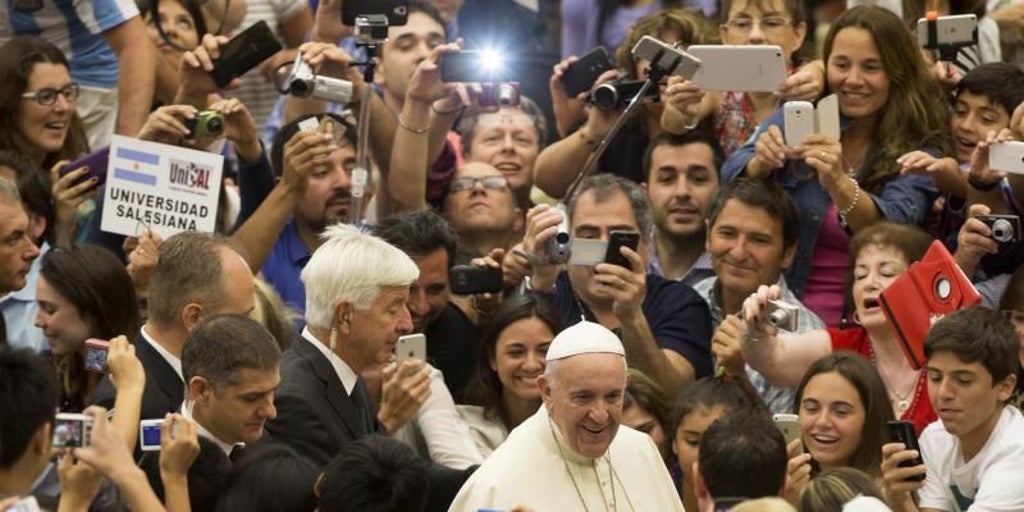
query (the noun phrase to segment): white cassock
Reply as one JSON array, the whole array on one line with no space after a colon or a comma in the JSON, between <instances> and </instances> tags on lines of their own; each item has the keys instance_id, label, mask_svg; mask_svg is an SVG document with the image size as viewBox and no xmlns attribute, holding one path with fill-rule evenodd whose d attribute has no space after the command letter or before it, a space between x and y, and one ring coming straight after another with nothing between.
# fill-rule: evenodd
<instances>
[{"instance_id":1,"label":"white cassock","mask_svg":"<svg viewBox=\"0 0 1024 512\"><path fill-rule=\"evenodd\" d=\"M549 418L546 407L541 406L538 412L518 426L463 486L450 507L449 512L476 512L480 509L510 510L520 505L532 508L535 512L606 511L653 512L683 511L683 507L659 452L649 436L621 425L605 457L591 459L575 454L563 441Z\"/></svg>"}]
</instances>

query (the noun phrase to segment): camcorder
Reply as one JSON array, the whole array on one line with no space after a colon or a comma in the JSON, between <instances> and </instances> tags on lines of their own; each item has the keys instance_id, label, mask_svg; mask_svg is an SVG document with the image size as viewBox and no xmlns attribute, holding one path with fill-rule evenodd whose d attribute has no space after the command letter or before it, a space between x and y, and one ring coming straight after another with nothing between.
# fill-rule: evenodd
<instances>
[{"instance_id":1,"label":"camcorder","mask_svg":"<svg viewBox=\"0 0 1024 512\"><path fill-rule=\"evenodd\" d=\"M93 417L84 414L66 413L58 413L55 417L52 438L52 446L55 448L78 448L90 445L93 422Z\"/></svg>"},{"instance_id":2,"label":"camcorder","mask_svg":"<svg viewBox=\"0 0 1024 512\"><path fill-rule=\"evenodd\" d=\"M183 123L188 130L191 138L196 139L219 136L223 133L225 126L225 121L223 115L217 111L209 110L199 112L193 119L184 119Z\"/></svg>"},{"instance_id":3,"label":"camcorder","mask_svg":"<svg viewBox=\"0 0 1024 512\"><path fill-rule=\"evenodd\" d=\"M353 87L351 82L344 80L315 74L311 66L303 60L301 50L296 55L289 72L280 87L282 93L298 97L311 97L336 103L345 104L351 101L353 93Z\"/></svg>"},{"instance_id":4,"label":"camcorder","mask_svg":"<svg viewBox=\"0 0 1024 512\"><path fill-rule=\"evenodd\" d=\"M613 110L624 106L631 101L641 90L645 82L640 80L615 80L595 86L590 95L590 103L603 110ZM651 101L658 101L659 97L659 89L656 87L650 87L645 94L645 97L653 100Z\"/></svg>"},{"instance_id":5,"label":"camcorder","mask_svg":"<svg viewBox=\"0 0 1024 512\"><path fill-rule=\"evenodd\" d=\"M767 303L766 312L768 323L776 328L790 332L794 332L798 330L799 314L799 308L782 300L772 300Z\"/></svg>"},{"instance_id":6,"label":"camcorder","mask_svg":"<svg viewBox=\"0 0 1024 512\"><path fill-rule=\"evenodd\" d=\"M568 262L571 254L571 246L570 223L566 208L562 202L553 207L562 214L562 219L558 226L556 234L549 239L546 248L550 263L555 264L563 264Z\"/></svg>"}]
</instances>

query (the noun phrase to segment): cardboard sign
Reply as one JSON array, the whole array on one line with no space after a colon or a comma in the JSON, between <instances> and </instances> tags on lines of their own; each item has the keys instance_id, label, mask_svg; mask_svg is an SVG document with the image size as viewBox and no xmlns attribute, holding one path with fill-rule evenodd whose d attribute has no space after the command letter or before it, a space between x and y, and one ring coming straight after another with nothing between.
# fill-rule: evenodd
<instances>
[{"instance_id":1,"label":"cardboard sign","mask_svg":"<svg viewBox=\"0 0 1024 512\"><path fill-rule=\"evenodd\" d=\"M165 239L179 232L193 230L213 233L216 223L219 195L222 184L223 155L114 135L111 142L101 225L103 231L130 236L138 236L145 229L151 229Z\"/></svg>"}]
</instances>

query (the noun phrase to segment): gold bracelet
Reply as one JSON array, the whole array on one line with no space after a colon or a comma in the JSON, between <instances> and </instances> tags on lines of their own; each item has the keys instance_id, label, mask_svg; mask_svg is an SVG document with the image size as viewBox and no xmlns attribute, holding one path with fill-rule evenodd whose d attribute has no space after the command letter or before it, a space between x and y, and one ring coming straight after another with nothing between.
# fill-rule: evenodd
<instances>
[{"instance_id":1,"label":"gold bracelet","mask_svg":"<svg viewBox=\"0 0 1024 512\"><path fill-rule=\"evenodd\" d=\"M402 117L401 112L397 116L397 120L400 127L410 132L417 134L424 134L428 132L430 128L430 124L428 122L427 126L420 128L414 127L406 124Z\"/></svg>"}]
</instances>

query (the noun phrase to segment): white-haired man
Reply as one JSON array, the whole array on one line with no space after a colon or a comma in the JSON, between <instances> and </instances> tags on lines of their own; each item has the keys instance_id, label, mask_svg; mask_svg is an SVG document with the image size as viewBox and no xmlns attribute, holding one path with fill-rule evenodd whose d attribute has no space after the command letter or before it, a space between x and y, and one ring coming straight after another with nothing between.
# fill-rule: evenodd
<instances>
[{"instance_id":1,"label":"white-haired man","mask_svg":"<svg viewBox=\"0 0 1024 512\"><path fill-rule=\"evenodd\" d=\"M510 509L521 504L536 510L595 510L682 511L682 506L660 454L648 435L620 425L626 381L626 363L624 346L610 330L596 323L581 322L557 335L547 351L545 373L538 378L544 406L512 432L505 442L495 451L462 488L449 510L453 512L487 509Z\"/></svg>"},{"instance_id":2,"label":"white-haired man","mask_svg":"<svg viewBox=\"0 0 1024 512\"><path fill-rule=\"evenodd\" d=\"M398 335L412 332L413 326L406 304L410 286L418 277L419 271L415 263L400 250L371 235L362 233L352 226L339 224L325 229L323 243L312 256L300 275L306 289L306 328L282 358L280 387L275 394L276 420L268 423L267 428L273 439L287 444L319 465L325 465L350 442L375 432L394 432L415 416L429 392L429 371L420 361L403 363L396 368L386 370L380 409L376 414L360 373L389 361ZM393 385L400 381L404 390L401 394Z\"/></svg>"}]
</instances>

